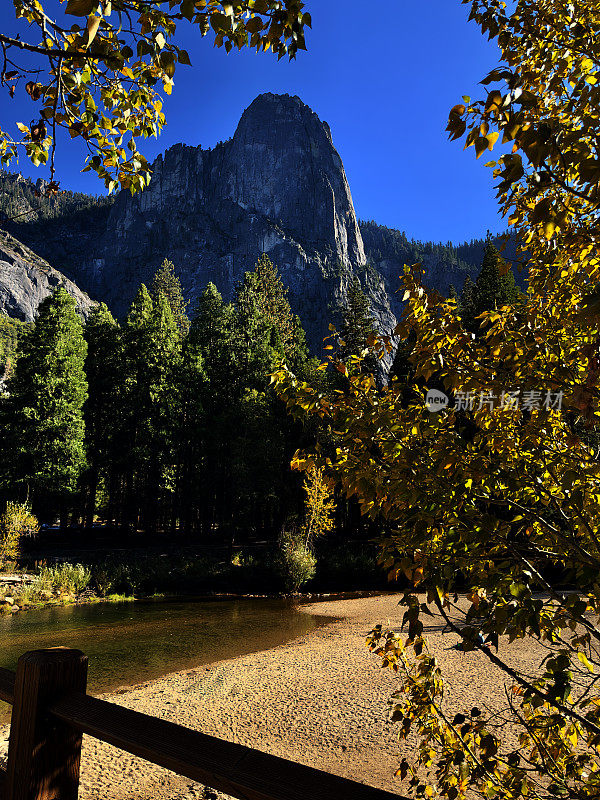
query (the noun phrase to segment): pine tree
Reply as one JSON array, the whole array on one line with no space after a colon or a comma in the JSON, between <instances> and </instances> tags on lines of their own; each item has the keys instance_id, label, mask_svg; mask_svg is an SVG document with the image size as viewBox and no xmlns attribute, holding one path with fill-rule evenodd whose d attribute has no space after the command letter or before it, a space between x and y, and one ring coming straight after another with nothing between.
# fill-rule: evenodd
<instances>
[{"instance_id":1,"label":"pine tree","mask_svg":"<svg viewBox=\"0 0 600 800\"><path fill-rule=\"evenodd\" d=\"M153 309L153 300L145 285L141 284L135 297L130 307L125 323L126 340L139 339L143 332L147 330Z\"/></svg>"},{"instance_id":2,"label":"pine tree","mask_svg":"<svg viewBox=\"0 0 600 800\"><path fill-rule=\"evenodd\" d=\"M249 532L264 514L260 507L277 483L276 470L280 468L280 460L268 447L280 435L277 426L269 419L272 395L266 396L269 386L269 375L278 359L284 356L282 341L272 334L277 330L261 308L266 306L259 285L259 278L256 271L246 273L237 287L233 308L222 304L216 322L223 328L224 338L216 338L214 324L209 329L206 320L203 328L211 333L212 346L206 348L206 372L209 379L209 396L206 403L207 422L205 444L206 470L204 474L204 493L213 499L214 516L222 530L232 537L244 527ZM212 294L204 298L213 308L219 304L220 296Z\"/></svg>"},{"instance_id":3,"label":"pine tree","mask_svg":"<svg viewBox=\"0 0 600 800\"><path fill-rule=\"evenodd\" d=\"M478 333L480 329L480 321L476 318L484 312L494 310L506 305L512 305L520 301L522 295L515 283L514 276L509 266L505 263L497 249L488 237L481 269L475 284L467 274L459 304L459 310L463 323L467 330Z\"/></svg>"},{"instance_id":4,"label":"pine tree","mask_svg":"<svg viewBox=\"0 0 600 800\"><path fill-rule=\"evenodd\" d=\"M156 273L154 277L151 292L152 299L156 303L160 295L164 295L171 309L173 317L182 336L185 337L189 331L190 321L186 312L189 302L184 299L181 283L175 272L175 266L170 260L165 259Z\"/></svg>"},{"instance_id":5,"label":"pine tree","mask_svg":"<svg viewBox=\"0 0 600 800\"><path fill-rule=\"evenodd\" d=\"M81 320L76 311L75 300L61 287L40 303L35 324L23 337L13 373L8 386L9 396L3 410L6 437L4 451L6 472L10 480L10 491L24 498L29 497L35 514L47 520L58 512L63 516L74 497L85 462L83 407L88 389L84 367L87 349Z\"/></svg>"},{"instance_id":6,"label":"pine tree","mask_svg":"<svg viewBox=\"0 0 600 800\"><path fill-rule=\"evenodd\" d=\"M178 376L179 408L176 420L175 440L178 469L177 503L182 530L189 533L203 526L200 512L207 504L203 482L207 460L206 443L209 422L208 409L211 398L210 386L206 370L205 358L212 346L217 348L217 337L211 329L220 317L219 311L223 304L215 286L211 284L200 299L188 335L183 343L181 365ZM203 299L208 290L211 301L213 289L220 302L212 305L206 316L203 312Z\"/></svg>"},{"instance_id":7,"label":"pine tree","mask_svg":"<svg viewBox=\"0 0 600 800\"><path fill-rule=\"evenodd\" d=\"M271 339L273 344L280 342L289 365L293 368L297 366L298 360L305 360L307 356L307 350L305 342L305 336L298 316L293 314L288 299L288 290L284 285L280 274L266 253L259 258L255 268L256 280L256 288L258 295L258 306L264 318L273 329L273 333Z\"/></svg>"},{"instance_id":8,"label":"pine tree","mask_svg":"<svg viewBox=\"0 0 600 800\"><path fill-rule=\"evenodd\" d=\"M342 322L339 334L341 342L341 357L346 358L352 355L358 355L366 349L369 337L375 333L374 323L371 314L370 304L357 277L354 277L348 289L346 302L341 310ZM374 369L376 365L372 363L369 368Z\"/></svg>"},{"instance_id":9,"label":"pine tree","mask_svg":"<svg viewBox=\"0 0 600 800\"><path fill-rule=\"evenodd\" d=\"M512 271L505 263L496 247L488 240L485 251L481 269L475 285L475 317L485 311L489 311L497 309L504 305L510 305L516 303L520 295L515 283Z\"/></svg>"},{"instance_id":10,"label":"pine tree","mask_svg":"<svg viewBox=\"0 0 600 800\"><path fill-rule=\"evenodd\" d=\"M233 336L234 310L232 304L225 304L214 283L209 283L199 299L195 311L189 335L186 341L187 359L201 358L208 378L219 394L223 395L231 383L235 348Z\"/></svg>"},{"instance_id":11,"label":"pine tree","mask_svg":"<svg viewBox=\"0 0 600 800\"><path fill-rule=\"evenodd\" d=\"M88 461L88 469L86 473L86 522L91 525L96 508L96 500L101 477L105 479L109 496L114 496L116 490L113 466L119 446L119 423L122 410L122 398L119 393L123 351L121 330L105 304L101 303L94 307L86 323L84 332L88 347L85 367L89 388L88 398L84 406L84 414L86 429L86 446Z\"/></svg>"},{"instance_id":12,"label":"pine tree","mask_svg":"<svg viewBox=\"0 0 600 800\"><path fill-rule=\"evenodd\" d=\"M169 515L163 504L165 497L172 499L174 474L173 455L173 430L178 404L177 374L180 363L181 338L166 298L161 294L155 304L143 284L132 304L124 326L123 391L124 412L121 439L123 445L121 449L124 490L123 522L133 529L138 526L156 528L160 521L160 508L164 508L163 518Z\"/></svg>"},{"instance_id":13,"label":"pine tree","mask_svg":"<svg viewBox=\"0 0 600 800\"><path fill-rule=\"evenodd\" d=\"M150 333L153 303L146 286L142 283L132 303L123 328L123 364L121 374L122 417L119 436L121 443L119 470L122 476L122 499L120 521L128 527L136 529L139 522L140 493L137 486L143 487L142 474L146 471L148 458L149 426L148 390L147 384L148 372L146 367L151 357L152 346Z\"/></svg>"},{"instance_id":14,"label":"pine tree","mask_svg":"<svg viewBox=\"0 0 600 800\"><path fill-rule=\"evenodd\" d=\"M182 379L185 415L190 421L187 433L188 450L182 464L183 519L187 530L197 529L204 532L210 531L214 524L223 520L226 515L227 498L231 488L230 470L232 426L238 423L232 422L240 390L234 333L235 313L232 304L226 304L214 284L209 283L197 303L190 330L184 346Z\"/></svg>"},{"instance_id":15,"label":"pine tree","mask_svg":"<svg viewBox=\"0 0 600 800\"><path fill-rule=\"evenodd\" d=\"M238 509L237 516L249 526L275 530L283 524L297 494L300 499L300 484L296 477L289 474L288 463L297 445L298 431L291 425L270 386L270 375L282 359L298 373L303 372L308 362L304 331L298 317L293 314L279 273L267 257L263 256L252 273L246 273L237 291L235 303L235 341L239 343L236 353L238 357L238 381L243 390L236 405L239 423L233 428L235 437L232 443L234 485L238 488L232 504Z\"/></svg>"},{"instance_id":16,"label":"pine tree","mask_svg":"<svg viewBox=\"0 0 600 800\"><path fill-rule=\"evenodd\" d=\"M175 527L175 514L172 506L176 496L178 483L177 456L177 434L182 432L178 423L180 417L181 399L180 393L181 343L180 331L166 297L160 294L151 314L151 357L147 365L148 375L145 398L149 409L148 427L150 460L146 483L146 504L144 510L148 528Z\"/></svg>"},{"instance_id":17,"label":"pine tree","mask_svg":"<svg viewBox=\"0 0 600 800\"><path fill-rule=\"evenodd\" d=\"M244 386L262 390L267 382L267 377L277 360L284 357L283 343L276 326L263 312L261 307L264 303L264 298L261 292L258 274L254 271L245 273L244 277L236 288L235 305L235 324L236 355L238 366L238 379Z\"/></svg>"},{"instance_id":18,"label":"pine tree","mask_svg":"<svg viewBox=\"0 0 600 800\"><path fill-rule=\"evenodd\" d=\"M216 527L233 536L259 529L263 532L278 529L289 510L291 497L296 490L300 499L300 482L289 470L289 461L298 444L290 435L293 426L270 388L270 374L281 359L291 363L304 363L305 350L301 325L291 311L281 279L270 261L263 257L253 272L247 272L237 288L233 305L224 303L215 286L210 284L200 298L184 350L184 369L189 383L187 408L191 417L196 419L193 432L188 434L190 450L185 460L186 527L197 525L207 534Z\"/></svg>"},{"instance_id":19,"label":"pine tree","mask_svg":"<svg viewBox=\"0 0 600 800\"><path fill-rule=\"evenodd\" d=\"M472 330L477 327L475 320L475 304L476 286L468 274L465 279L459 305L459 311L463 324L467 330Z\"/></svg>"}]
</instances>

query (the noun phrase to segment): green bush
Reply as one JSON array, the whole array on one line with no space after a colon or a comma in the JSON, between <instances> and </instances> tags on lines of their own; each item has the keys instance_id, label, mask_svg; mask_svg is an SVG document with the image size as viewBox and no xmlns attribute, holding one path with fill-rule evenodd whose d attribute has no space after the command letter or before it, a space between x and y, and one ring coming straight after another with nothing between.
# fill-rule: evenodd
<instances>
[{"instance_id":1,"label":"green bush","mask_svg":"<svg viewBox=\"0 0 600 800\"><path fill-rule=\"evenodd\" d=\"M49 567L42 567L34 585L40 590L48 590L61 591L71 594L79 594L89 586L91 578L91 572L89 568L81 564L74 565L67 563L62 564Z\"/></svg>"},{"instance_id":2,"label":"green bush","mask_svg":"<svg viewBox=\"0 0 600 800\"><path fill-rule=\"evenodd\" d=\"M307 544L303 536L286 531L280 537L278 566L286 590L296 592L301 586L314 577L316 571L317 561L315 555Z\"/></svg>"},{"instance_id":3,"label":"green bush","mask_svg":"<svg viewBox=\"0 0 600 800\"><path fill-rule=\"evenodd\" d=\"M182 555L169 557L163 556L152 556L142 557L133 561L118 561L107 559L92 568L92 586L101 597L113 594L131 595L143 594L192 592L213 590L215 583L220 581L223 568L215 558L188 557Z\"/></svg>"},{"instance_id":4,"label":"green bush","mask_svg":"<svg viewBox=\"0 0 600 800\"><path fill-rule=\"evenodd\" d=\"M38 601L42 598L42 592L46 590L39 581L37 577L36 580L21 587L18 592L19 601L24 601L27 603L34 603Z\"/></svg>"}]
</instances>

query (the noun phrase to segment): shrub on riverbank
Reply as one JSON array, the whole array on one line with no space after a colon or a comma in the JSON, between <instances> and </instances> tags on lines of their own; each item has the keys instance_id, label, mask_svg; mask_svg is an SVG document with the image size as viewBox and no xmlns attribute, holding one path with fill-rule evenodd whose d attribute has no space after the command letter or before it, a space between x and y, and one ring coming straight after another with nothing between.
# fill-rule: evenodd
<instances>
[{"instance_id":1,"label":"shrub on riverbank","mask_svg":"<svg viewBox=\"0 0 600 800\"><path fill-rule=\"evenodd\" d=\"M15 562L19 556L22 536L35 535L39 529L38 519L32 514L28 503L7 502L5 511L0 518L0 570Z\"/></svg>"},{"instance_id":2,"label":"shrub on riverbank","mask_svg":"<svg viewBox=\"0 0 600 800\"><path fill-rule=\"evenodd\" d=\"M34 579L11 586L4 587L0 592L0 613L10 613L25 608L50 604L63 604L71 602L76 602L89 585L91 578L91 570L86 566L79 564L73 565L66 563L60 565L48 566L42 566Z\"/></svg>"},{"instance_id":3,"label":"shrub on riverbank","mask_svg":"<svg viewBox=\"0 0 600 800\"><path fill-rule=\"evenodd\" d=\"M279 545L279 552L277 560L278 571L285 587L286 591L297 592L300 588L314 577L316 570L317 560L311 548L302 534L295 534L285 531L282 536Z\"/></svg>"},{"instance_id":4,"label":"shrub on riverbank","mask_svg":"<svg viewBox=\"0 0 600 800\"><path fill-rule=\"evenodd\" d=\"M91 572L90 568L80 564L73 565L68 563L61 564L48 567L45 566L41 568L36 580L37 586L41 589L56 591L77 595L84 591L90 583L91 577Z\"/></svg>"}]
</instances>

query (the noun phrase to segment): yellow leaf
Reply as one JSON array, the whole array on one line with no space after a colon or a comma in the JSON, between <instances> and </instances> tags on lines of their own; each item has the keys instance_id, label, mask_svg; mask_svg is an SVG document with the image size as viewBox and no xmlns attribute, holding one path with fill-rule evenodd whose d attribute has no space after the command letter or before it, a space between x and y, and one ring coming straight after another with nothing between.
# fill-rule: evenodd
<instances>
[{"instance_id":1,"label":"yellow leaf","mask_svg":"<svg viewBox=\"0 0 600 800\"><path fill-rule=\"evenodd\" d=\"M488 138L484 136L476 137L474 144L476 152L476 157L478 158L488 149L489 145Z\"/></svg>"},{"instance_id":2,"label":"yellow leaf","mask_svg":"<svg viewBox=\"0 0 600 800\"><path fill-rule=\"evenodd\" d=\"M574 729L569 735L568 737L573 747L576 747L577 745L578 738L577 731Z\"/></svg>"},{"instance_id":3,"label":"yellow leaf","mask_svg":"<svg viewBox=\"0 0 600 800\"><path fill-rule=\"evenodd\" d=\"M88 46L91 44L95 37L101 20L101 18L96 16L92 14L88 17L87 28L87 42Z\"/></svg>"},{"instance_id":4,"label":"yellow leaf","mask_svg":"<svg viewBox=\"0 0 600 800\"><path fill-rule=\"evenodd\" d=\"M594 672L594 665L590 663L586 655L580 650L577 655L578 655L578 659L590 672Z\"/></svg>"}]
</instances>

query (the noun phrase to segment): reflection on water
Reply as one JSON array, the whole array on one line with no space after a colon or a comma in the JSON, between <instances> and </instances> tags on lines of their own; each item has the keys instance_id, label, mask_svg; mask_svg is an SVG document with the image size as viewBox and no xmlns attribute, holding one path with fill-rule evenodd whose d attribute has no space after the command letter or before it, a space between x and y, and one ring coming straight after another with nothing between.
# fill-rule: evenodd
<instances>
[{"instance_id":1,"label":"reflection on water","mask_svg":"<svg viewBox=\"0 0 600 800\"><path fill-rule=\"evenodd\" d=\"M319 622L319 618L296 610L284 600L252 600L157 602L100 603L89 605L44 608L0 618L0 666L14 670L19 656L29 650L60 645L80 649L89 656L89 672L88 687L90 693L98 693L152 679L171 672L275 646L314 629ZM0 702L0 722L9 721L10 709Z\"/></svg>"}]
</instances>

